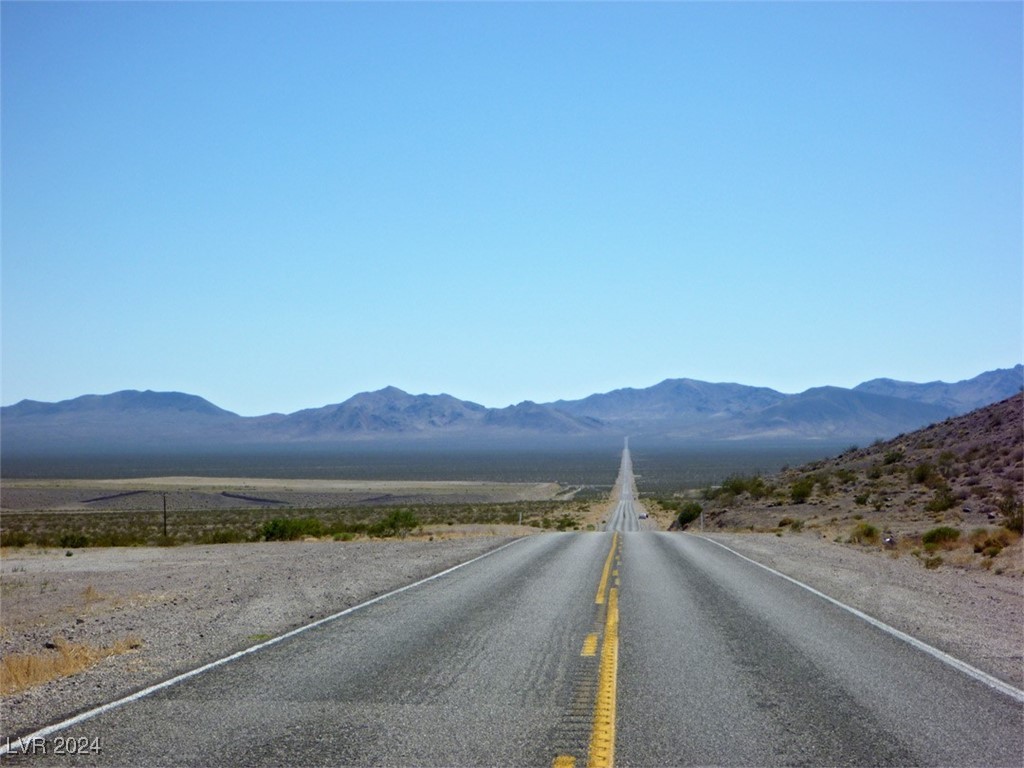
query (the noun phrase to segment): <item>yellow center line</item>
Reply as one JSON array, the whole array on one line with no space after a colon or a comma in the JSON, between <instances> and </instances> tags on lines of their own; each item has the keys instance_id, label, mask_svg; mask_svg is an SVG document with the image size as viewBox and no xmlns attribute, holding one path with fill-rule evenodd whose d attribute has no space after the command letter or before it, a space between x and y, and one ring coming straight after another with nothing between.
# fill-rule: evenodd
<instances>
[{"instance_id":1,"label":"yellow center line","mask_svg":"<svg viewBox=\"0 0 1024 768\"><path fill-rule=\"evenodd\" d=\"M613 587L610 591L608 599L608 608L600 661L597 698L587 764L588 768L610 768L614 762L617 681L618 639L618 589Z\"/></svg>"},{"instance_id":2,"label":"yellow center line","mask_svg":"<svg viewBox=\"0 0 1024 768\"><path fill-rule=\"evenodd\" d=\"M595 600L596 605L604 605L607 598L607 608L601 611L604 619L603 638L601 643L596 696L587 763L588 768L611 768L614 758L618 655L618 586L620 581L618 568L612 569L613 563L617 566L621 565L621 542L616 531L606 560ZM599 633L594 631L586 636L581 653L584 658L597 656ZM553 759L552 768L576 768L576 755L560 754ZM609 580L613 575L615 585L609 589Z\"/></svg>"},{"instance_id":3,"label":"yellow center line","mask_svg":"<svg viewBox=\"0 0 1024 768\"><path fill-rule=\"evenodd\" d=\"M613 542L605 563L595 600L595 604L604 604L606 591L613 560L618 542L618 532L613 533Z\"/></svg>"},{"instance_id":4,"label":"yellow center line","mask_svg":"<svg viewBox=\"0 0 1024 768\"><path fill-rule=\"evenodd\" d=\"M585 639L583 647L581 652L581 656L588 657L596 656L598 638L597 633L589 633Z\"/></svg>"}]
</instances>

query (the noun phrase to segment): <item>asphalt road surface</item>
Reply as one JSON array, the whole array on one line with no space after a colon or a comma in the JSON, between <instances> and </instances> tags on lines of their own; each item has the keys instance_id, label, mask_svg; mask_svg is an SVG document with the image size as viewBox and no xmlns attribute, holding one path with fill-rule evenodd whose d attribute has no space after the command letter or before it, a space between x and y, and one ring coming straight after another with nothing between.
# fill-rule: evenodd
<instances>
[{"instance_id":1,"label":"asphalt road surface","mask_svg":"<svg viewBox=\"0 0 1024 768\"><path fill-rule=\"evenodd\" d=\"M642 530L639 523L638 512L634 506L634 500L636 496L635 480L633 472L630 452L627 444L623 451L619 474L616 484L619 492L616 507L607 522L605 531L636 532Z\"/></svg>"},{"instance_id":2,"label":"asphalt road surface","mask_svg":"<svg viewBox=\"0 0 1024 768\"><path fill-rule=\"evenodd\" d=\"M13 745L6 759L14 764L201 765L573 766L792 765L1021 765L1024 758L1024 706L1015 693L996 690L816 595L696 535L614 531L530 536L465 565L325 623L56 732ZM613 527L627 530L633 503L623 500ZM621 487L632 494L631 464L625 451ZM74 757L55 756L58 741L82 753Z\"/></svg>"}]
</instances>

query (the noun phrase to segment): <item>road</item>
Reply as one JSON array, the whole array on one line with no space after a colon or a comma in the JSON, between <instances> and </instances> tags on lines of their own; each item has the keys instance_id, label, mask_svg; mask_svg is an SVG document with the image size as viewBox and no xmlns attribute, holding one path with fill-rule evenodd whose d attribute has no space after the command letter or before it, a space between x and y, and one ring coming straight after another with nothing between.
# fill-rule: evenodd
<instances>
[{"instance_id":1,"label":"road","mask_svg":"<svg viewBox=\"0 0 1024 768\"><path fill-rule=\"evenodd\" d=\"M81 764L527 766L1022 765L1024 704L940 661L814 594L698 536L657 532L629 532L633 487L629 449L623 455L620 504L608 524L616 530L594 533L553 533L528 537L444 574L43 738L30 757L32 742L17 744L7 758L12 764L60 762L52 753L56 738L81 738L101 751L77 756Z\"/></svg>"},{"instance_id":2,"label":"road","mask_svg":"<svg viewBox=\"0 0 1024 768\"><path fill-rule=\"evenodd\" d=\"M616 483L618 498L615 507L606 524L605 531L636 532L641 530L640 519L634 505L636 494L635 478L633 473L631 456L627 442L623 450L619 473Z\"/></svg>"}]
</instances>

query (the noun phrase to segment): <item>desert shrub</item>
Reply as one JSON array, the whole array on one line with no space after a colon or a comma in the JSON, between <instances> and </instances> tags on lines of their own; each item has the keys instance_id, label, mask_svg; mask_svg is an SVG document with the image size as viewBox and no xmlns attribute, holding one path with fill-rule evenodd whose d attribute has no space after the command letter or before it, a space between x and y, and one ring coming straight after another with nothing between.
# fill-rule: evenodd
<instances>
[{"instance_id":1,"label":"desert shrub","mask_svg":"<svg viewBox=\"0 0 1024 768\"><path fill-rule=\"evenodd\" d=\"M936 490L935 496L926 504L926 510L932 512L940 512L945 511L951 508L956 504L956 500L951 490L948 485L943 485Z\"/></svg>"},{"instance_id":2,"label":"desert shrub","mask_svg":"<svg viewBox=\"0 0 1024 768\"><path fill-rule=\"evenodd\" d=\"M830 474L826 471L824 471L816 474L813 478L818 487L819 493L823 496L830 496L833 490Z\"/></svg>"},{"instance_id":3,"label":"desert shrub","mask_svg":"<svg viewBox=\"0 0 1024 768\"><path fill-rule=\"evenodd\" d=\"M957 541L962 533L958 529L948 526L941 526L925 532L922 536L922 543L927 550L931 551L940 546L947 546Z\"/></svg>"},{"instance_id":4,"label":"desert shrub","mask_svg":"<svg viewBox=\"0 0 1024 768\"><path fill-rule=\"evenodd\" d=\"M872 543L878 540L879 532L876 527L863 521L854 528L849 537L850 543L859 543L861 544Z\"/></svg>"},{"instance_id":5,"label":"desert shrub","mask_svg":"<svg viewBox=\"0 0 1024 768\"><path fill-rule=\"evenodd\" d=\"M1024 533L1024 506L1014 487L1007 485L1003 490L1000 498L997 503L997 507L1005 519L1003 524L1007 529L1019 533Z\"/></svg>"},{"instance_id":6,"label":"desert shrub","mask_svg":"<svg viewBox=\"0 0 1024 768\"><path fill-rule=\"evenodd\" d=\"M76 531L70 531L65 534L61 534L59 538L56 543L63 549L79 549L89 546L89 537Z\"/></svg>"},{"instance_id":7,"label":"desert shrub","mask_svg":"<svg viewBox=\"0 0 1024 768\"><path fill-rule=\"evenodd\" d=\"M979 528L972 532L970 540L974 552L990 558L995 557L1005 548L1014 542L1016 535L1012 532L1004 528L993 531L983 528Z\"/></svg>"},{"instance_id":8,"label":"desert shrub","mask_svg":"<svg viewBox=\"0 0 1024 768\"><path fill-rule=\"evenodd\" d=\"M119 547L142 546L150 543L149 539L143 532L130 530L104 530L97 533L89 538L89 545L97 547Z\"/></svg>"},{"instance_id":9,"label":"desert shrub","mask_svg":"<svg viewBox=\"0 0 1024 768\"><path fill-rule=\"evenodd\" d=\"M264 523L260 531L260 537L266 541L285 540L296 540L306 536L318 537L324 534L322 522L315 518L277 518Z\"/></svg>"},{"instance_id":10,"label":"desert shrub","mask_svg":"<svg viewBox=\"0 0 1024 768\"><path fill-rule=\"evenodd\" d=\"M855 481L856 477L856 473L850 469L844 468L836 471L835 476L839 482L845 485Z\"/></svg>"},{"instance_id":11,"label":"desert shrub","mask_svg":"<svg viewBox=\"0 0 1024 768\"><path fill-rule=\"evenodd\" d=\"M690 501L681 505L677 519L680 527L685 527L695 520L699 518L702 512L702 508L700 504L696 502Z\"/></svg>"},{"instance_id":12,"label":"desert shrub","mask_svg":"<svg viewBox=\"0 0 1024 768\"><path fill-rule=\"evenodd\" d=\"M26 546L31 542L31 538L29 534L22 530L2 530L0 533L0 547L13 547L20 548Z\"/></svg>"},{"instance_id":13,"label":"desert shrub","mask_svg":"<svg viewBox=\"0 0 1024 768\"><path fill-rule=\"evenodd\" d=\"M793 532L798 532L802 530L804 526L804 521L799 519L793 519L789 526Z\"/></svg>"},{"instance_id":14,"label":"desert shrub","mask_svg":"<svg viewBox=\"0 0 1024 768\"><path fill-rule=\"evenodd\" d=\"M371 537L389 537L396 536L403 537L411 530L420 525L420 521L410 509L395 509L383 520L369 527L367 531ZM543 520L545 528L551 527L551 521L546 516Z\"/></svg>"},{"instance_id":15,"label":"desert shrub","mask_svg":"<svg viewBox=\"0 0 1024 768\"><path fill-rule=\"evenodd\" d=\"M798 504L804 503L810 496L813 490L814 484L814 477L808 477L797 481L791 485L790 494L793 503Z\"/></svg>"},{"instance_id":16,"label":"desert shrub","mask_svg":"<svg viewBox=\"0 0 1024 768\"><path fill-rule=\"evenodd\" d=\"M913 482L923 484L927 484L935 474L935 467L929 462L923 462L911 470L910 475Z\"/></svg>"},{"instance_id":17,"label":"desert shrub","mask_svg":"<svg viewBox=\"0 0 1024 768\"><path fill-rule=\"evenodd\" d=\"M926 557L922 562L927 569L935 569L939 567L943 562L943 558L939 556Z\"/></svg>"},{"instance_id":18,"label":"desert shrub","mask_svg":"<svg viewBox=\"0 0 1024 768\"><path fill-rule=\"evenodd\" d=\"M957 459L956 453L946 450L941 453L938 458L938 462L941 470L945 476L949 477L952 473L954 465Z\"/></svg>"},{"instance_id":19,"label":"desert shrub","mask_svg":"<svg viewBox=\"0 0 1024 768\"><path fill-rule=\"evenodd\" d=\"M862 506L866 505L869 500L869 494L865 493L854 496L854 501L857 505Z\"/></svg>"},{"instance_id":20,"label":"desert shrub","mask_svg":"<svg viewBox=\"0 0 1024 768\"><path fill-rule=\"evenodd\" d=\"M203 544L215 544L238 543L247 541L248 537L241 530L233 529L220 529L218 530L205 532L196 538L196 542Z\"/></svg>"},{"instance_id":21,"label":"desert shrub","mask_svg":"<svg viewBox=\"0 0 1024 768\"><path fill-rule=\"evenodd\" d=\"M574 530L578 528L578 522L570 515L566 514L555 520L555 526L557 530L562 531L570 529Z\"/></svg>"},{"instance_id":22,"label":"desert shrub","mask_svg":"<svg viewBox=\"0 0 1024 768\"><path fill-rule=\"evenodd\" d=\"M894 449L886 452L883 461L885 465L891 465L900 462L904 457L902 450Z\"/></svg>"},{"instance_id":23,"label":"desert shrub","mask_svg":"<svg viewBox=\"0 0 1024 768\"><path fill-rule=\"evenodd\" d=\"M718 499L728 503L735 497L746 493L756 500L762 498L770 493L771 489L760 475L749 475L736 474L728 476L719 487L708 487L703 493L704 500L711 500Z\"/></svg>"}]
</instances>

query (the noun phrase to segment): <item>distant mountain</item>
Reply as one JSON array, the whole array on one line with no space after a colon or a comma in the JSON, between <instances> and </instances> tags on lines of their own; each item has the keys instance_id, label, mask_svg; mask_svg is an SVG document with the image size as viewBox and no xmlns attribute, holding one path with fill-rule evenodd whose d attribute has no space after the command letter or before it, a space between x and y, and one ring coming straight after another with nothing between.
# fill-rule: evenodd
<instances>
[{"instance_id":1,"label":"distant mountain","mask_svg":"<svg viewBox=\"0 0 1024 768\"><path fill-rule=\"evenodd\" d=\"M126 390L106 395L89 395L53 404L28 400L0 409L3 454L65 450L86 451L192 447L214 450L234 447L409 439L526 440L626 435L675 439L886 438L1010 397L1024 386L1024 365L1012 369L992 371L962 382L917 384L877 378L852 389L820 387L790 396L768 388L671 378L646 389L621 389L576 400L541 404L529 401L497 410L448 395L412 395L394 387L358 394L341 403L285 414L242 417L192 394Z\"/></svg>"},{"instance_id":2,"label":"distant mountain","mask_svg":"<svg viewBox=\"0 0 1024 768\"><path fill-rule=\"evenodd\" d=\"M552 407L529 402L501 409L492 409L447 395L412 395L392 386L375 392L360 393L342 403L285 414L244 417L219 408L199 397L173 392L164 393L128 391L104 395L89 395L53 404L27 400L0 410L0 427L5 451L91 448L99 450L139 447L158 448L201 447L211 449L234 446L348 441L373 439L476 436L521 437L583 435L601 431L603 424L593 419L566 414Z\"/></svg>"},{"instance_id":3,"label":"distant mountain","mask_svg":"<svg viewBox=\"0 0 1024 768\"><path fill-rule=\"evenodd\" d=\"M53 403L25 400L14 405L3 408L4 415L21 417L40 416L54 417L73 416L77 418L93 415L108 418L112 415L134 413L169 414L173 413L215 417L236 417L234 413L220 408L198 396L175 392L164 392L125 390L106 395L85 395L69 400Z\"/></svg>"},{"instance_id":4,"label":"distant mountain","mask_svg":"<svg viewBox=\"0 0 1024 768\"><path fill-rule=\"evenodd\" d=\"M106 395L87 395L56 403L28 400L0 409L0 433L5 451L11 448L101 447L125 444L161 444L237 438L243 418L200 397L183 393L125 390Z\"/></svg>"},{"instance_id":5,"label":"distant mountain","mask_svg":"<svg viewBox=\"0 0 1024 768\"><path fill-rule=\"evenodd\" d=\"M577 416L594 418L619 427L643 427L653 424L672 427L711 420L726 420L763 409L786 399L786 395L771 389L727 383L716 384L688 379L670 379L645 389L624 388L603 394L595 394L577 401L558 401L551 404L560 410Z\"/></svg>"},{"instance_id":6,"label":"distant mountain","mask_svg":"<svg viewBox=\"0 0 1024 768\"><path fill-rule=\"evenodd\" d=\"M940 405L959 413L965 413L998 401L1024 389L1024 365L1018 365L1011 369L1003 369L987 372L968 380L952 383L938 381L920 384L884 378L867 381L855 387L855 391L891 396L913 401Z\"/></svg>"},{"instance_id":7,"label":"distant mountain","mask_svg":"<svg viewBox=\"0 0 1024 768\"><path fill-rule=\"evenodd\" d=\"M442 429L451 429L481 422L488 409L483 406L446 395L411 395L395 387L388 387L378 391L357 394L343 403L299 411L279 420L276 433L293 438L332 438L340 434L393 433L405 434Z\"/></svg>"},{"instance_id":8,"label":"distant mountain","mask_svg":"<svg viewBox=\"0 0 1024 768\"><path fill-rule=\"evenodd\" d=\"M434 434L454 434L492 431L572 434L592 432L602 426L593 420L579 418L563 413L552 407L526 403L502 409L492 409L447 395L411 395L395 387L389 387L375 392L360 393L339 404L300 411L268 423L272 433L292 439L337 439L341 437L366 437L374 435L420 436Z\"/></svg>"},{"instance_id":9,"label":"distant mountain","mask_svg":"<svg viewBox=\"0 0 1024 768\"><path fill-rule=\"evenodd\" d=\"M738 435L765 437L857 438L887 436L914 429L950 417L952 411L944 406L834 387L818 387L789 397L743 419Z\"/></svg>"},{"instance_id":10,"label":"distant mountain","mask_svg":"<svg viewBox=\"0 0 1024 768\"><path fill-rule=\"evenodd\" d=\"M669 379L647 389L621 389L573 401L557 401L551 405L576 416L597 418L612 428L628 431L635 435L656 435L680 438L857 438L888 437L1013 396L1024 386L1024 365L993 371L959 383L910 384L881 379L859 385L852 390L838 387L818 387L791 396L769 389L730 383L711 383L686 379Z\"/></svg>"},{"instance_id":11,"label":"distant mountain","mask_svg":"<svg viewBox=\"0 0 1024 768\"><path fill-rule=\"evenodd\" d=\"M502 409L491 409L487 411L483 423L490 428L525 430L562 435L591 433L602 429L604 425L597 419L584 416L578 417L551 406L538 404L531 401L525 402Z\"/></svg>"}]
</instances>

